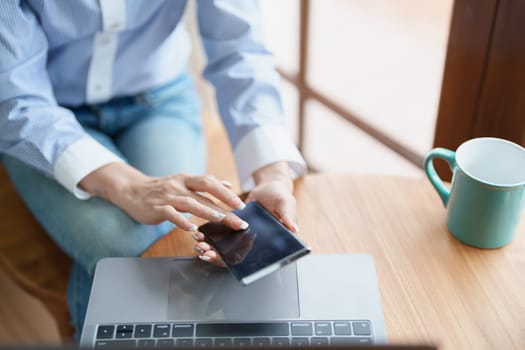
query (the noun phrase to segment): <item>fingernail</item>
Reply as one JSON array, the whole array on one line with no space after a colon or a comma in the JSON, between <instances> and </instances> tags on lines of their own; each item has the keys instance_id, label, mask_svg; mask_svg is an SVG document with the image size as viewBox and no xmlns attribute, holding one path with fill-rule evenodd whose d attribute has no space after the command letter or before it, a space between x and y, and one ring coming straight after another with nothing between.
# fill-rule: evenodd
<instances>
[{"instance_id":1,"label":"fingernail","mask_svg":"<svg viewBox=\"0 0 525 350\"><path fill-rule=\"evenodd\" d=\"M204 239L204 235L202 233L198 232L192 234L193 239L197 241L200 241Z\"/></svg>"},{"instance_id":2,"label":"fingernail","mask_svg":"<svg viewBox=\"0 0 525 350\"><path fill-rule=\"evenodd\" d=\"M245 203L241 201L239 205L238 204L237 209L242 210L246 207L246 204Z\"/></svg>"},{"instance_id":3,"label":"fingernail","mask_svg":"<svg viewBox=\"0 0 525 350\"><path fill-rule=\"evenodd\" d=\"M295 222L292 226L295 232L295 233L299 233L299 229L297 224Z\"/></svg>"},{"instance_id":4,"label":"fingernail","mask_svg":"<svg viewBox=\"0 0 525 350\"><path fill-rule=\"evenodd\" d=\"M246 230L249 226L249 224L247 222L243 221L242 222L241 226L240 224L240 229L242 230Z\"/></svg>"},{"instance_id":5,"label":"fingernail","mask_svg":"<svg viewBox=\"0 0 525 350\"><path fill-rule=\"evenodd\" d=\"M193 224L189 229L189 231L197 231L198 229L197 225Z\"/></svg>"},{"instance_id":6,"label":"fingernail","mask_svg":"<svg viewBox=\"0 0 525 350\"><path fill-rule=\"evenodd\" d=\"M233 187L232 186L232 183L226 180L222 180L221 183L225 186L229 188Z\"/></svg>"},{"instance_id":7,"label":"fingernail","mask_svg":"<svg viewBox=\"0 0 525 350\"><path fill-rule=\"evenodd\" d=\"M204 250L199 247L195 246L194 248L193 246L193 250L199 254L204 254Z\"/></svg>"},{"instance_id":8,"label":"fingernail","mask_svg":"<svg viewBox=\"0 0 525 350\"><path fill-rule=\"evenodd\" d=\"M226 216L226 215L220 212L217 211L212 214L213 217L219 220L223 220Z\"/></svg>"},{"instance_id":9,"label":"fingernail","mask_svg":"<svg viewBox=\"0 0 525 350\"><path fill-rule=\"evenodd\" d=\"M199 255L199 259L200 259L207 262L210 261L211 258L207 256L203 255Z\"/></svg>"}]
</instances>

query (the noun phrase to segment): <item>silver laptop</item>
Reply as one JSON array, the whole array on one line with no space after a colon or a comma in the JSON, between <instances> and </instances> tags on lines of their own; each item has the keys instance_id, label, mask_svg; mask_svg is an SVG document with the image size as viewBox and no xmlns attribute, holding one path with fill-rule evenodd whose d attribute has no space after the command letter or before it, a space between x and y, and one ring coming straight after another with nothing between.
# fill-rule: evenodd
<instances>
[{"instance_id":1,"label":"silver laptop","mask_svg":"<svg viewBox=\"0 0 525 350\"><path fill-rule=\"evenodd\" d=\"M114 346L135 347L250 347L367 344L385 344L387 339L376 275L372 258L364 254L311 254L247 286L243 286L225 269L216 267L194 258L103 258L97 266L80 345L84 347L110 347Z\"/></svg>"}]
</instances>

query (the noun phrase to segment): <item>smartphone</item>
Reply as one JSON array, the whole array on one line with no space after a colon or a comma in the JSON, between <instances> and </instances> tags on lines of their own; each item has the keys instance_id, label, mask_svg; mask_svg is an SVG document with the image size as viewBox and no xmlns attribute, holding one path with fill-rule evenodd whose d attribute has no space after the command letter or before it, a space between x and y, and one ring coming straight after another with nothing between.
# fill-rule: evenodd
<instances>
[{"instance_id":1,"label":"smartphone","mask_svg":"<svg viewBox=\"0 0 525 350\"><path fill-rule=\"evenodd\" d=\"M216 250L230 271L241 284L247 285L273 272L295 260L309 253L310 249L292 232L288 229L268 211L257 202L249 202L243 210L234 210L234 213L250 224L247 230L234 230L220 222L209 222L199 227L199 231L203 233L207 242Z\"/></svg>"}]
</instances>

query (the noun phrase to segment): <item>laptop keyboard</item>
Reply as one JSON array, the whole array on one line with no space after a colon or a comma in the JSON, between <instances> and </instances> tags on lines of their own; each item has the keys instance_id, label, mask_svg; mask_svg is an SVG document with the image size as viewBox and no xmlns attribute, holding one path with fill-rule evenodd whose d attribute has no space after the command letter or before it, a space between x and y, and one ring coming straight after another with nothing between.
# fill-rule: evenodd
<instances>
[{"instance_id":1,"label":"laptop keyboard","mask_svg":"<svg viewBox=\"0 0 525 350\"><path fill-rule=\"evenodd\" d=\"M112 347L150 347L214 348L288 346L313 346L359 344L373 344L371 322L367 320L356 320L344 321L339 320L335 321L288 321L253 323L152 323L101 325L97 326L95 348Z\"/></svg>"}]
</instances>

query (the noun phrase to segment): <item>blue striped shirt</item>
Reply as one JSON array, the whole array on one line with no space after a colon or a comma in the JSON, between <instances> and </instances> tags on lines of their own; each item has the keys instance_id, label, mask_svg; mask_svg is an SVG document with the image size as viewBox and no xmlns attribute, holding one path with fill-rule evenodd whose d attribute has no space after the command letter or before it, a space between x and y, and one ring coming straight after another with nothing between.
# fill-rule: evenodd
<instances>
[{"instance_id":1,"label":"blue striped shirt","mask_svg":"<svg viewBox=\"0 0 525 350\"><path fill-rule=\"evenodd\" d=\"M174 79L186 69L191 47L183 16L186 0L47 0L0 0L0 152L11 155L53 177L80 198L76 186L83 176L102 165L115 160L110 152L90 138L65 106L100 103L115 97L133 95ZM304 162L291 141L285 128L279 89L279 77L275 69L272 55L264 47L259 6L256 1L198 0L197 7L199 30L208 60L204 75L215 87L219 110L234 150L242 185L245 190L253 184L251 175L257 168L278 160L288 160L298 174L304 172ZM267 144L274 144L270 152L264 150Z\"/></svg>"}]
</instances>

